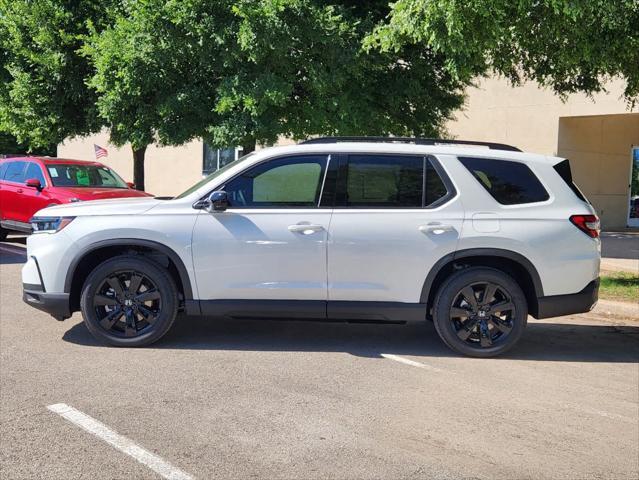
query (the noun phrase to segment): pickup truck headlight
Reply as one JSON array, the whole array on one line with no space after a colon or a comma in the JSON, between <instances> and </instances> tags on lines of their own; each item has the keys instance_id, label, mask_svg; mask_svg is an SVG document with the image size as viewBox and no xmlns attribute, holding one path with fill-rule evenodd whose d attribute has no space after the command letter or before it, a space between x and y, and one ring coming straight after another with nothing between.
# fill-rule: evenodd
<instances>
[{"instance_id":1,"label":"pickup truck headlight","mask_svg":"<svg viewBox=\"0 0 639 480\"><path fill-rule=\"evenodd\" d=\"M75 217L33 217L30 222L32 226L33 233L55 233L61 230L74 220Z\"/></svg>"}]
</instances>

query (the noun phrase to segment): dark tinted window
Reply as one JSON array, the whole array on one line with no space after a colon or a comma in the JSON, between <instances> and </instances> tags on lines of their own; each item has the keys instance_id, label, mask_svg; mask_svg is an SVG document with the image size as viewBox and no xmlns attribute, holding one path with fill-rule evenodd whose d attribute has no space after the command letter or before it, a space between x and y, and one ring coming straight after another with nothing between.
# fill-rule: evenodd
<instances>
[{"instance_id":1,"label":"dark tinted window","mask_svg":"<svg viewBox=\"0 0 639 480\"><path fill-rule=\"evenodd\" d=\"M313 155L303 156L287 157L269 161L259 165L243 173L229 182L224 188L228 195L230 207L243 208L284 208L317 207L319 201L327 160L327 156Z\"/></svg>"},{"instance_id":2,"label":"dark tinted window","mask_svg":"<svg viewBox=\"0 0 639 480\"><path fill-rule=\"evenodd\" d=\"M349 155L346 182L346 206L363 208L378 207L384 208L421 207L422 202L424 175L424 158L415 156L367 155Z\"/></svg>"},{"instance_id":3,"label":"dark tinted window","mask_svg":"<svg viewBox=\"0 0 639 480\"><path fill-rule=\"evenodd\" d=\"M429 206L447 195L447 189L442 179L434 167L431 160L427 158L426 167L426 177L425 200L424 205Z\"/></svg>"},{"instance_id":4,"label":"dark tinted window","mask_svg":"<svg viewBox=\"0 0 639 480\"><path fill-rule=\"evenodd\" d=\"M46 185L46 182L40 166L37 164L29 161L26 172L24 176L25 177L25 181L31 179L38 179L43 187Z\"/></svg>"},{"instance_id":5,"label":"dark tinted window","mask_svg":"<svg viewBox=\"0 0 639 480\"><path fill-rule=\"evenodd\" d=\"M25 179L24 175L26 162L22 161L13 161L15 162L10 162L5 172L4 179L6 181L20 183L24 183Z\"/></svg>"},{"instance_id":6,"label":"dark tinted window","mask_svg":"<svg viewBox=\"0 0 639 480\"><path fill-rule=\"evenodd\" d=\"M506 205L532 203L546 200L550 197L547 192L529 167L523 164L511 161L481 158L459 157L461 162L490 194L500 203Z\"/></svg>"}]
</instances>

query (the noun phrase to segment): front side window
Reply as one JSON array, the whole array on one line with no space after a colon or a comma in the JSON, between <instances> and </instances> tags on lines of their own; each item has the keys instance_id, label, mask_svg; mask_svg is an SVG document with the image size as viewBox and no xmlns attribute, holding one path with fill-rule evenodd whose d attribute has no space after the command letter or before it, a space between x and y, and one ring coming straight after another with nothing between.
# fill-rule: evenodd
<instances>
[{"instance_id":1,"label":"front side window","mask_svg":"<svg viewBox=\"0 0 639 480\"><path fill-rule=\"evenodd\" d=\"M40 184L44 187L46 183L41 167L36 163L30 162L27 167L25 175L25 181L31 179L35 179L39 180Z\"/></svg>"},{"instance_id":2,"label":"front side window","mask_svg":"<svg viewBox=\"0 0 639 480\"><path fill-rule=\"evenodd\" d=\"M9 162L4 175L4 180L8 182L20 183L24 183L26 179L24 175L25 171L26 162L22 161Z\"/></svg>"},{"instance_id":3,"label":"front side window","mask_svg":"<svg viewBox=\"0 0 639 480\"><path fill-rule=\"evenodd\" d=\"M280 158L266 162L244 172L227 183L223 189L227 192L230 208L312 208L317 207L319 202L324 174L327 164L327 155L306 155Z\"/></svg>"},{"instance_id":4,"label":"front side window","mask_svg":"<svg viewBox=\"0 0 639 480\"><path fill-rule=\"evenodd\" d=\"M356 208L399 208L422 207L423 198L424 170L424 157L419 156L383 155L365 154L363 155L349 155L346 176L346 191L345 206Z\"/></svg>"},{"instance_id":5,"label":"front side window","mask_svg":"<svg viewBox=\"0 0 639 480\"><path fill-rule=\"evenodd\" d=\"M533 172L527 165L513 161L470 157L459 157L460 161L497 202L504 205L511 205L531 203L544 201L549 199L548 193Z\"/></svg>"},{"instance_id":6,"label":"front side window","mask_svg":"<svg viewBox=\"0 0 639 480\"><path fill-rule=\"evenodd\" d=\"M129 188L126 184L116 173L104 166L61 164L54 164L46 166L54 186L59 187L81 187L114 188Z\"/></svg>"}]
</instances>

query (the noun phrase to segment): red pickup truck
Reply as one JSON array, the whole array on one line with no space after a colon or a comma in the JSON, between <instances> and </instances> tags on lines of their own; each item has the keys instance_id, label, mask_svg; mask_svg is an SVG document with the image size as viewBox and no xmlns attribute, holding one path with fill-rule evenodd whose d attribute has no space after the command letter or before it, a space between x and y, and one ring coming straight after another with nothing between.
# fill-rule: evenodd
<instances>
[{"instance_id":1,"label":"red pickup truck","mask_svg":"<svg viewBox=\"0 0 639 480\"><path fill-rule=\"evenodd\" d=\"M42 157L17 157L0 159L0 241L11 231L30 233L31 227L29 220L37 211L50 205L81 201L130 197L143 197L151 195L134 189L132 184L127 184L115 172L99 162Z\"/></svg>"}]
</instances>

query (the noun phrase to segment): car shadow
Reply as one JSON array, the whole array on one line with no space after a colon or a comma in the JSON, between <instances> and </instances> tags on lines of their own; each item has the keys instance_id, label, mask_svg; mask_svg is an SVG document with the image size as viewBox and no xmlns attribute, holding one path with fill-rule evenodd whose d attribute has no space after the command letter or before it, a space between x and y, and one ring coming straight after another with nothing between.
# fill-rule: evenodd
<instances>
[{"instance_id":1,"label":"car shadow","mask_svg":"<svg viewBox=\"0 0 639 480\"><path fill-rule=\"evenodd\" d=\"M26 262L26 237L20 236L10 236L0 243L0 265L17 264L21 264Z\"/></svg>"},{"instance_id":2,"label":"car shadow","mask_svg":"<svg viewBox=\"0 0 639 480\"><path fill-rule=\"evenodd\" d=\"M257 351L342 352L362 357L377 358L383 353L388 354L430 357L442 357L459 356L444 346L430 322L401 325L383 325L296 321L236 320L221 320L204 317L190 317L180 316L169 333L152 347L162 349ZM498 358L523 360L548 361L636 363L639 359L639 326L612 326L559 323L537 323L531 321L521 341L509 352ZM89 346L104 346L92 337L83 323L77 323L63 335L63 339L68 342Z\"/></svg>"}]
</instances>

